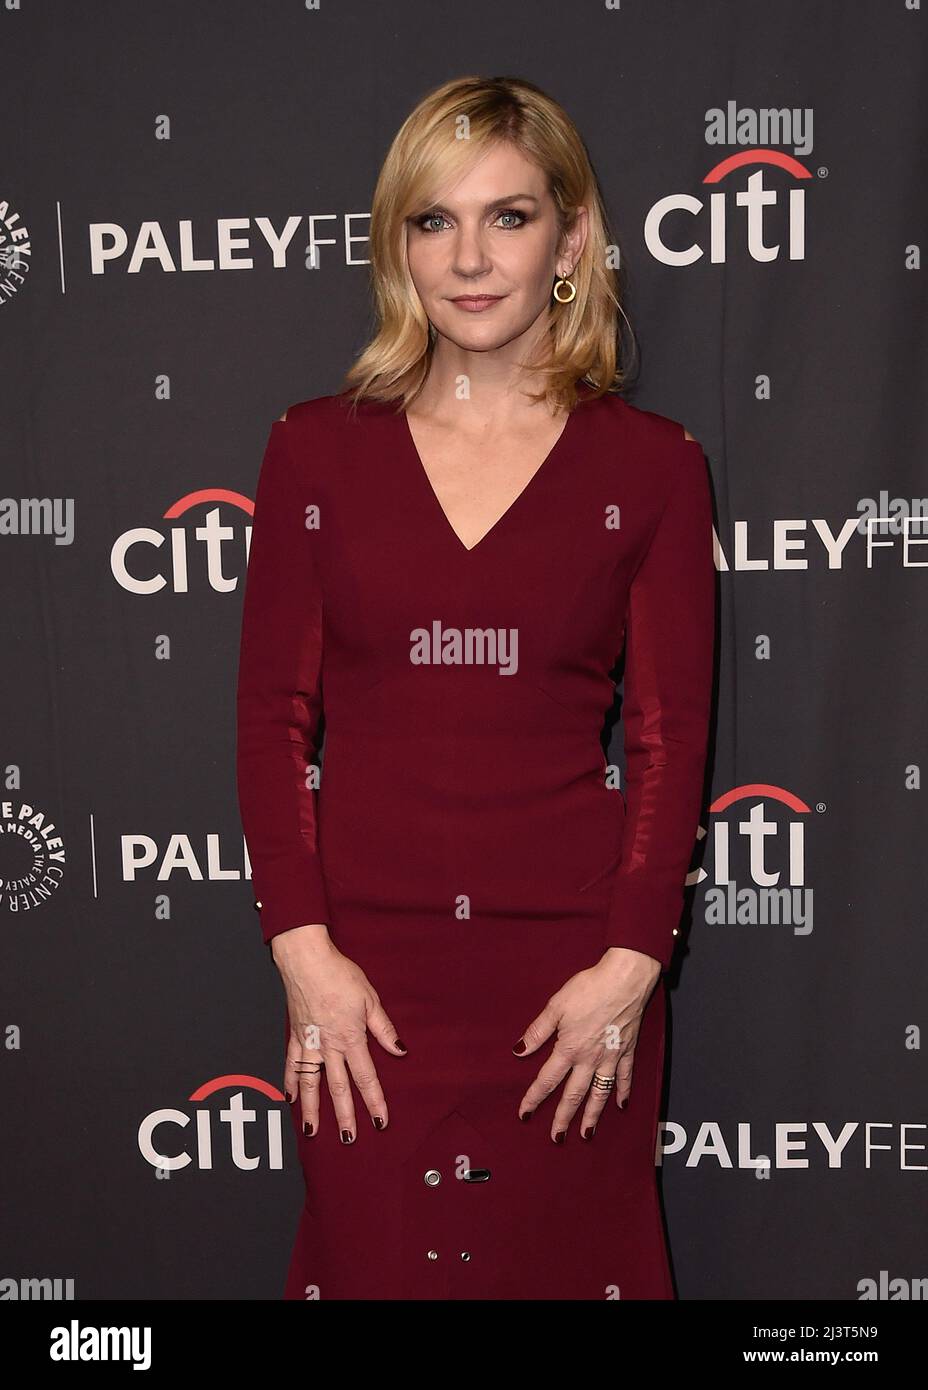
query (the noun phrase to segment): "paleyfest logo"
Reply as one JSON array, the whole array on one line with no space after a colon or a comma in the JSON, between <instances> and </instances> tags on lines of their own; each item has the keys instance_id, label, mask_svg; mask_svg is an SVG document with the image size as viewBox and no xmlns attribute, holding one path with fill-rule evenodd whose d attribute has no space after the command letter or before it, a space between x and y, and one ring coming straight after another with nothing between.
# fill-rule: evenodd
<instances>
[{"instance_id":1,"label":"paleyfest logo","mask_svg":"<svg viewBox=\"0 0 928 1390\"><path fill-rule=\"evenodd\" d=\"M702 180L709 191L705 199L682 191L661 197L647 212L644 227L645 246L656 260L668 266L689 266L708 253L711 263L726 263L731 243L744 246L754 262L778 261L783 251L789 260L805 259L805 187L813 174L795 155L811 153L813 116L812 108L740 108L733 101L705 112L707 144L747 146L713 164ZM764 184L764 168L780 170L796 182L785 189L786 215L781 216L782 189ZM673 247L668 241L682 239L686 244ZM790 145L793 152L773 147L779 144ZM665 237L665 221L670 219ZM757 165L752 173L743 172Z\"/></svg>"},{"instance_id":2,"label":"paleyfest logo","mask_svg":"<svg viewBox=\"0 0 928 1390\"><path fill-rule=\"evenodd\" d=\"M0 909L13 914L26 913L45 903L60 885L65 872L66 854L63 842L55 823L44 810L24 801L2 800L0 804Z\"/></svg>"}]
</instances>

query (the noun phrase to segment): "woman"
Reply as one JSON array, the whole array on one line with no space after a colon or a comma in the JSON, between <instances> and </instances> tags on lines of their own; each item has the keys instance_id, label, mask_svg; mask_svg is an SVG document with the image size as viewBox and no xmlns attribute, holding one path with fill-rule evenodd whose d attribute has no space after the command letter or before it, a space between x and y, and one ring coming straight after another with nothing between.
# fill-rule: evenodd
<instances>
[{"instance_id":1,"label":"woman","mask_svg":"<svg viewBox=\"0 0 928 1390\"><path fill-rule=\"evenodd\" d=\"M712 686L714 575L709 485L701 447L672 419L632 407L615 395L617 306L603 208L581 139L563 110L528 81L466 78L440 86L407 117L386 158L372 204L371 261L380 328L337 395L299 402L272 426L258 484L244 606L238 694L238 787L259 918L287 993L285 1082L307 1188L284 1297L542 1299L673 1298L653 1168L664 1048L665 988L698 823ZM611 786L600 740L624 636L625 796ZM324 774L315 790L324 714Z\"/></svg>"}]
</instances>

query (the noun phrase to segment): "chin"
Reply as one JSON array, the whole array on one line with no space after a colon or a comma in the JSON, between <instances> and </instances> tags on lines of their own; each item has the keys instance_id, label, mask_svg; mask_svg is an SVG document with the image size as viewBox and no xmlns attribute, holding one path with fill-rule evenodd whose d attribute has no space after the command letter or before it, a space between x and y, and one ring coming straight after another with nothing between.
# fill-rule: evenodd
<instances>
[{"instance_id":1,"label":"chin","mask_svg":"<svg viewBox=\"0 0 928 1390\"><path fill-rule=\"evenodd\" d=\"M504 346L524 332L527 326L510 323L503 323L499 320L492 324L480 321L480 316L475 316L474 321L464 324L456 323L451 329L432 319L438 333L461 350L487 351Z\"/></svg>"}]
</instances>

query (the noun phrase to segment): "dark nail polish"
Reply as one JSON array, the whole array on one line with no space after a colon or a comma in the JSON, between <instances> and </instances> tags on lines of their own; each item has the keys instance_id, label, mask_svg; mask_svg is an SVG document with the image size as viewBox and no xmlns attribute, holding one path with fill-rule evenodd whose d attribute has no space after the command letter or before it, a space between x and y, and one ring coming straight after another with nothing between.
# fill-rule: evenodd
<instances>
[{"instance_id":1,"label":"dark nail polish","mask_svg":"<svg viewBox=\"0 0 928 1390\"><path fill-rule=\"evenodd\" d=\"M527 1122L531 1118L534 1113L534 1110L528 1110L520 1115L520 1121Z\"/></svg>"},{"instance_id":2,"label":"dark nail polish","mask_svg":"<svg viewBox=\"0 0 928 1390\"><path fill-rule=\"evenodd\" d=\"M590 1140L593 1136L595 1132L595 1125L593 1126L588 1126L582 1133L583 1139Z\"/></svg>"},{"instance_id":3,"label":"dark nail polish","mask_svg":"<svg viewBox=\"0 0 928 1390\"><path fill-rule=\"evenodd\" d=\"M566 1132L560 1131L555 1134L555 1142L558 1144L563 1144L565 1141L565 1136Z\"/></svg>"},{"instance_id":4,"label":"dark nail polish","mask_svg":"<svg viewBox=\"0 0 928 1390\"><path fill-rule=\"evenodd\" d=\"M286 1090L285 1095L285 1099L288 1104L292 1103L292 1097L290 1092Z\"/></svg>"},{"instance_id":5,"label":"dark nail polish","mask_svg":"<svg viewBox=\"0 0 928 1390\"><path fill-rule=\"evenodd\" d=\"M404 1052L408 1050L402 1042L398 1038L395 1041L395 1046Z\"/></svg>"},{"instance_id":6,"label":"dark nail polish","mask_svg":"<svg viewBox=\"0 0 928 1390\"><path fill-rule=\"evenodd\" d=\"M524 1039L520 1039L512 1050L515 1054L520 1055L524 1053L526 1049L526 1045Z\"/></svg>"},{"instance_id":7,"label":"dark nail polish","mask_svg":"<svg viewBox=\"0 0 928 1390\"><path fill-rule=\"evenodd\" d=\"M304 1136L308 1137L312 1136L314 1132L314 1128L311 1122L305 1121L303 1127L303 1132Z\"/></svg>"},{"instance_id":8,"label":"dark nail polish","mask_svg":"<svg viewBox=\"0 0 928 1390\"><path fill-rule=\"evenodd\" d=\"M345 1129L341 1131L341 1139L343 1143L348 1144L352 1142L352 1135L350 1131Z\"/></svg>"},{"instance_id":9,"label":"dark nail polish","mask_svg":"<svg viewBox=\"0 0 928 1390\"><path fill-rule=\"evenodd\" d=\"M373 1122L375 1129L380 1130L384 1129L384 1122L381 1116L373 1116Z\"/></svg>"}]
</instances>

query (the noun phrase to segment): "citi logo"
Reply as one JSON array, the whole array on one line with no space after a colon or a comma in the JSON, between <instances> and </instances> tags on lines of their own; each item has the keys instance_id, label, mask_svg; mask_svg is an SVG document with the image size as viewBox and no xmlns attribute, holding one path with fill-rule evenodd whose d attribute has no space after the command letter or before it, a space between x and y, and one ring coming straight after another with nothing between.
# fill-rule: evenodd
<instances>
[{"instance_id":1,"label":"citi logo","mask_svg":"<svg viewBox=\"0 0 928 1390\"><path fill-rule=\"evenodd\" d=\"M169 588L175 593L187 593L190 587L191 573L216 592L231 592L237 588L243 563L247 566L252 530L250 523L242 529L220 521L220 506L232 506L251 520L254 513L254 500L236 491L220 488L194 490L180 498L164 512L163 522L183 522L158 529L147 527L132 528L118 536L111 549L110 562L112 574L121 587L134 594L147 595ZM199 525L189 526L190 514L203 507L211 507ZM233 556L233 574L227 574L224 563L232 550Z\"/></svg>"},{"instance_id":2,"label":"citi logo","mask_svg":"<svg viewBox=\"0 0 928 1390\"><path fill-rule=\"evenodd\" d=\"M706 143L748 146L726 156L708 170L702 180L708 191L705 198L682 192L668 194L657 201L646 214L643 233L647 249L662 265L690 266L708 253L710 263L727 263L733 247L746 252L752 261L805 260L805 186L813 175L795 156L808 153L812 146L812 109L739 109L731 101L725 110L718 108L706 112ZM778 178L768 186L764 180L764 167L778 172ZM792 145L795 153L773 147L781 143Z\"/></svg>"},{"instance_id":3,"label":"citi logo","mask_svg":"<svg viewBox=\"0 0 928 1390\"><path fill-rule=\"evenodd\" d=\"M735 787L715 800L710 807L713 878L704 895L705 920L708 925L754 926L784 928L799 936L810 935L814 925L814 890L806 884L806 818L812 810L801 798L782 788L770 784L754 783ZM690 883L702 883L710 877L702 867L687 878Z\"/></svg>"},{"instance_id":4,"label":"citi logo","mask_svg":"<svg viewBox=\"0 0 928 1390\"><path fill-rule=\"evenodd\" d=\"M229 1074L209 1080L190 1094L188 1109L165 1107L151 1112L142 1119L138 1131L138 1145L143 1158L156 1170L159 1179L168 1179L172 1173L192 1165L201 1170L213 1169L215 1157L220 1156L240 1170L283 1169L282 1110L271 1107L286 1100L278 1088L257 1077L245 1074ZM231 1093L224 1108L214 1111L205 1103L227 1090ZM245 1090L253 1092L255 1104L249 1107L245 1100Z\"/></svg>"}]
</instances>

